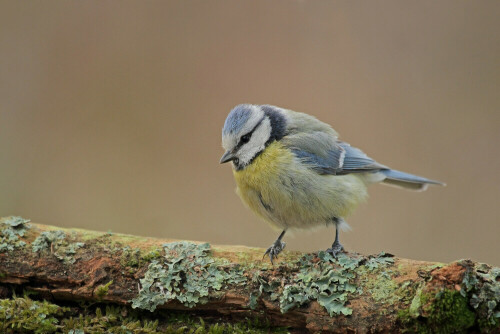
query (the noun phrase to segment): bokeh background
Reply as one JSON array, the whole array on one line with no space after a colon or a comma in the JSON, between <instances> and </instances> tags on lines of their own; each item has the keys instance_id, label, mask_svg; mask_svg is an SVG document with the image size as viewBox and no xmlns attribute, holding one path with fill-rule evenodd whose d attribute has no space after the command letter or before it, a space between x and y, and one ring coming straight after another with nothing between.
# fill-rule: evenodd
<instances>
[{"instance_id":1,"label":"bokeh background","mask_svg":"<svg viewBox=\"0 0 500 334\"><path fill-rule=\"evenodd\" d=\"M365 253L390 252L399 256L425 260L450 261L466 257L500 266L500 93L500 1L494 1L201 1L11 1L0 1L0 215L20 215L40 223L143 235L267 247L278 235L243 206L234 192L235 185L229 165L219 165L221 127L230 108L239 103L272 104L312 114L334 126L345 140L361 148L378 161L398 169L447 182L447 188L431 187L426 193L413 193L378 185L371 187L371 197L348 221L354 230L341 236L347 249ZM287 249L309 251L328 248L333 240L333 228L287 236Z\"/></svg>"}]
</instances>

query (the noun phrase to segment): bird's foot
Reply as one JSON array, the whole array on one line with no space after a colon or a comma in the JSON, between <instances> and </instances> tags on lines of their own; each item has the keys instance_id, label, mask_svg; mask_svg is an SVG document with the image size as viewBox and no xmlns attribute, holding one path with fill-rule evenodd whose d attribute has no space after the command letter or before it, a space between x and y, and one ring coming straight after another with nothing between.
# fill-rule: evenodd
<instances>
[{"instance_id":1,"label":"bird's foot","mask_svg":"<svg viewBox=\"0 0 500 334\"><path fill-rule=\"evenodd\" d=\"M279 254L282 252L286 245L286 243L278 239L267 249L263 257L263 258L267 255L269 255L270 260L273 265L274 265L273 260L274 259L278 257L278 253Z\"/></svg>"},{"instance_id":2,"label":"bird's foot","mask_svg":"<svg viewBox=\"0 0 500 334\"><path fill-rule=\"evenodd\" d=\"M327 249L326 252L330 253L334 258L336 258L338 254L344 251L344 247L338 242L337 241L332 244L332 247Z\"/></svg>"}]
</instances>

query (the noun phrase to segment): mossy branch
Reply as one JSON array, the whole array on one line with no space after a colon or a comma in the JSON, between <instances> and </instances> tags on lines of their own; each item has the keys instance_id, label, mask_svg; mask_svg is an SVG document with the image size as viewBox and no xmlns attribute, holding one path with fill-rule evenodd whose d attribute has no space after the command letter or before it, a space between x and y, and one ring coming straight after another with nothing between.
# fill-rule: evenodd
<instances>
[{"instance_id":1,"label":"mossy branch","mask_svg":"<svg viewBox=\"0 0 500 334\"><path fill-rule=\"evenodd\" d=\"M466 260L445 264L404 259L385 254L366 256L351 253L342 255L335 259L325 252L310 254L295 252L285 252L273 267L267 260L262 260L263 249L240 246L218 246L205 243L148 238L75 229L66 229L32 223L19 217L8 217L0 219L0 298L12 298L12 291L28 291L38 293L39 298L55 301L75 302L84 301L124 305L157 313L163 310L181 310L197 315L222 316L235 322L246 318L263 320L273 326L287 327L290 331L331 332L337 333L358 332L454 332L467 331L500 332L500 269Z\"/></svg>"}]
</instances>

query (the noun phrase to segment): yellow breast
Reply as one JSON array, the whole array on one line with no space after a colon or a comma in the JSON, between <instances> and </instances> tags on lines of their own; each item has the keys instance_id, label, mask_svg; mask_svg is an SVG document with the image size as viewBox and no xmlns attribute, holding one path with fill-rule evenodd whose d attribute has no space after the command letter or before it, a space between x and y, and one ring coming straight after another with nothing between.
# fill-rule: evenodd
<instances>
[{"instance_id":1,"label":"yellow breast","mask_svg":"<svg viewBox=\"0 0 500 334\"><path fill-rule=\"evenodd\" d=\"M293 153L285 148L278 142L274 142L267 147L251 164L242 170L238 171L233 169L234 176L238 187L243 188L249 187L257 189L260 189L263 183L268 183L278 177L279 173L286 165L290 164L293 158Z\"/></svg>"},{"instance_id":2,"label":"yellow breast","mask_svg":"<svg viewBox=\"0 0 500 334\"><path fill-rule=\"evenodd\" d=\"M277 183L280 183L280 175L289 168L293 158L293 153L278 142L274 142L267 147L251 164L242 170L238 171L233 169L233 171L237 186L237 193L246 205L257 214L273 225L282 227L279 220L270 211L276 209L283 209L290 205L289 193L277 187Z\"/></svg>"},{"instance_id":3,"label":"yellow breast","mask_svg":"<svg viewBox=\"0 0 500 334\"><path fill-rule=\"evenodd\" d=\"M352 174L343 176L329 175L319 175L306 165L298 161L291 151L278 142L273 142L248 166L241 171L233 170L235 179L238 187L237 192L245 204L257 214L273 225L282 228L309 228L315 225L324 225L334 217L345 218L361 202L366 198L366 185L358 175Z\"/></svg>"}]
</instances>

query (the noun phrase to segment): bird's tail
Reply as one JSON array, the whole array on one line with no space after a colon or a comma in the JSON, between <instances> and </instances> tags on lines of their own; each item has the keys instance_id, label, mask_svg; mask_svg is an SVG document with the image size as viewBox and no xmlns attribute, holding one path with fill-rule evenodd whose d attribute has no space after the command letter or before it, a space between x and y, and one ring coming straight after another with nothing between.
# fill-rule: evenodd
<instances>
[{"instance_id":1,"label":"bird's tail","mask_svg":"<svg viewBox=\"0 0 500 334\"><path fill-rule=\"evenodd\" d=\"M410 190L418 191L422 191L426 190L429 184L440 185L444 186L446 184L441 182L410 174L395 170L387 169L380 172L385 175L386 178L382 182L386 184Z\"/></svg>"}]
</instances>

